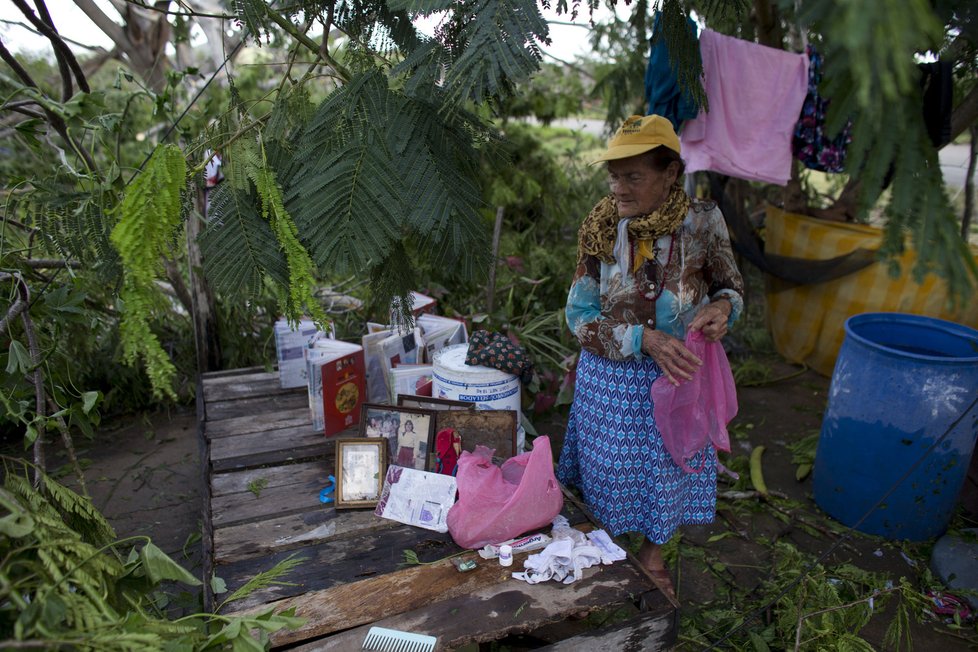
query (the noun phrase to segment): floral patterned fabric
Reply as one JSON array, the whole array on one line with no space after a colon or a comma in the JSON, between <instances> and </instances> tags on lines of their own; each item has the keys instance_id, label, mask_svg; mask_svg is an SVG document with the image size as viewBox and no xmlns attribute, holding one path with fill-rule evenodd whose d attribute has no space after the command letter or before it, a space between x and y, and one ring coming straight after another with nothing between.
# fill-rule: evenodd
<instances>
[{"instance_id":1,"label":"floral patterned fabric","mask_svg":"<svg viewBox=\"0 0 978 652\"><path fill-rule=\"evenodd\" d=\"M733 257L725 222L715 203L695 201L677 232L658 238L651 246L656 255L641 263L632 275L626 273L635 255L636 243L630 240L631 256L629 260L606 263L593 256L583 256L578 264L565 311L568 324L585 350L616 361L628 358L640 360L643 355L640 349L643 328L646 324L683 340L687 327L701 306L720 296L729 298L733 306L730 323L737 319L742 309L743 282Z\"/></svg>"},{"instance_id":2,"label":"floral patterned fabric","mask_svg":"<svg viewBox=\"0 0 978 652\"><path fill-rule=\"evenodd\" d=\"M792 148L794 156L808 168L831 173L838 173L844 171L847 148L852 139L851 132L853 127L850 120L835 138L829 139L824 133L825 122L829 101L820 95L818 87L822 77L822 56L809 45L806 50L809 57L809 70L808 93L804 101L801 114L792 139Z\"/></svg>"},{"instance_id":3,"label":"floral patterned fabric","mask_svg":"<svg viewBox=\"0 0 978 652\"><path fill-rule=\"evenodd\" d=\"M521 346L515 344L507 337L501 333L481 330L473 333L469 341L465 363L469 365L480 365L493 368L519 376L524 385L532 381L533 369L533 363Z\"/></svg>"}]
</instances>

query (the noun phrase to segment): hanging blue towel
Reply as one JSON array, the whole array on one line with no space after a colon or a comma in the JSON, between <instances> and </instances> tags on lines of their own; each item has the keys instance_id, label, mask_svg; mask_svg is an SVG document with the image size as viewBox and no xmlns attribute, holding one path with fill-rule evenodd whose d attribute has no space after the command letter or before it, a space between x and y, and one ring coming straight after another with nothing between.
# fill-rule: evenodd
<instances>
[{"instance_id":1,"label":"hanging blue towel","mask_svg":"<svg viewBox=\"0 0 978 652\"><path fill-rule=\"evenodd\" d=\"M676 75L670 64L670 59L665 37L661 34L656 39L661 27L661 11L655 13L648 66L645 77L645 88L649 115L660 115L669 119L678 133L684 120L695 118L699 109L688 89L681 92ZM687 18L687 23L694 37L697 37L697 27L692 19Z\"/></svg>"}]
</instances>

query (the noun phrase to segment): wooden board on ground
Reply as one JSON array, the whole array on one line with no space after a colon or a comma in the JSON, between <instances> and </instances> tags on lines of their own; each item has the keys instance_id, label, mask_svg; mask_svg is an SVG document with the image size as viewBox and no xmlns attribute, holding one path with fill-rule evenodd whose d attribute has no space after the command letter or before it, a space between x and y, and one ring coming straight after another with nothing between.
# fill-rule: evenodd
<instances>
[{"instance_id":1,"label":"wooden board on ground","mask_svg":"<svg viewBox=\"0 0 978 652\"><path fill-rule=\"evenodd\" d=\"M459 588L441 590L436 579L429 590L426 583L433 574L420 573L417 585L405 577L396 585L378 591L368 590L368 600L361 600L357 585L312 596L301 603L294 601L298 615L310 619L305 628L312 635L343 627L340 623L363 625L296 648L305 652L358 650L371 625L438 636L438 649L453 649L472 642L488 642L512 634L526 633L594 607L621 604L647 589L647 583L630 565L623 563L587 569L578 584L564 585L553 582L532 585L510 578L512 568L504 568L493 562L483 562L481 573L466 581L451 577L454 567L443 571L450 574L444 581ZM659 618L671 618L672 608L664 601L653 613ZM281 638L272 638L275 645L297 640L292 638L302 632L281 632Z\"/></svg>"},{"instance_id":2,"label":"wooden board on ground","mask_svg":"<svg viewBox=\"0 0 978 652\"><path fill-rule=\"evenodd\" d=\"M297 606L298 616L309 619L299 630L275 633L272 645L325 650L358 649L371 624L438 635L440 651L471 642L485 642L551 625L582 611L626 605L640 615L629 631L607 631L608 641L626 641L636 633L672 633L675 611L645 576L627 561L588 570L582 580L568 586L552 583L529 585L511 578L525 556L518 556L513 567L505 568L458 548L449 535L404 525L376 517L370 509L337 512L330 503L321 503L318 497L334 467L335 441L312 430L305 389L281 390L276 374L253 369L203 375L198 405L203 479L205 486L205 591L211 576L221 577L232 592L256 575L289 558L303 560L279 580L224 608L237 612ZM513 411L439 412L439 427L468 428L468 444L483 443L509 454L515 440L516 415ZM563 514L584 531L593 526L582 509L567 501ZM446 557L458 554L479 564L475 571L460 574ZM424 565L405 565L405 550L414 553ZM651 590L655 600L636 601ZM213 596L206 595L205 604L213 604Z\"/></svg>"}]
</instances>

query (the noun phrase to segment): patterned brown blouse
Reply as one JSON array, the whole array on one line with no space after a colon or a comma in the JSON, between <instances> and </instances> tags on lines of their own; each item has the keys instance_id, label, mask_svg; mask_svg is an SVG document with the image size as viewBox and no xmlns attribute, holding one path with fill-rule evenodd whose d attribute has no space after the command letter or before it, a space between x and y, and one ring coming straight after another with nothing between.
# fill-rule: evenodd
<instances>
[{"instance_id":1,"label":"patterned brown blouse","mask_svg":"<svg viewBox=\"0 0 978 652\"><path fill-rule=\"evenodd\" d=\"M694 201L684 221L676 233L659 238L654 242L629 242L629 246L621 248L628 260L608 264L588 254L579 261L569 293L565 312L569 326L585 350L613 360L640 359L643 327L647 325L683 340L686 329L700 307L721 296L729 298L733 307L728 323L733 324L742 311L743 280L734 260L724 218L714 202Z\"/></svg>"}]
</instances>

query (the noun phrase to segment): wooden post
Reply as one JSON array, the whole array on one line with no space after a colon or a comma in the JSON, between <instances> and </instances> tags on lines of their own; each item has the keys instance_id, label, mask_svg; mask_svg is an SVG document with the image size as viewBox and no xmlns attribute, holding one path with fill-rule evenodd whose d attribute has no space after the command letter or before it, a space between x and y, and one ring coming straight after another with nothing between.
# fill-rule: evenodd
<instances>
[{"instance_id":1,"label":"wooden post","mask_svg":"<svg viewBox=\"0 0 978 652\"><path fill-rule=\"evenodd\" d=\"M197 359L198 373L220 370L222 356L218 334L216 306L213 294L203 275L201 251L197 243L197 238L202 229L206 214L206 192L201 188L197 188L196 211L190 214L186 228L188 257L188 267L193 310L192 312Z\"/></svg>"},{"instance_id":2,"label":"wooden post","mask_svg":"<svg viewBox=\"0 0 978 652\"><path fill-rule=\"evenodd\" d=\"M487 292L487 313L491 314L493 310L495 289L496 271L497 266L502 224L504 213L504 206L497 207L492 244L491 260Z\"/></svg>"}]
</instances>

